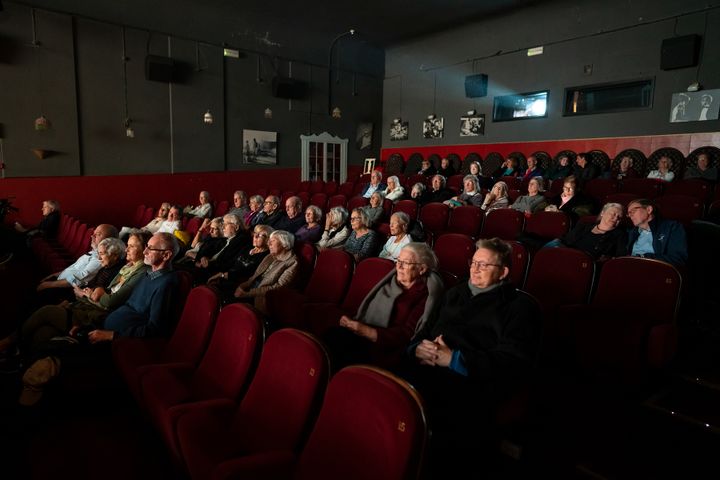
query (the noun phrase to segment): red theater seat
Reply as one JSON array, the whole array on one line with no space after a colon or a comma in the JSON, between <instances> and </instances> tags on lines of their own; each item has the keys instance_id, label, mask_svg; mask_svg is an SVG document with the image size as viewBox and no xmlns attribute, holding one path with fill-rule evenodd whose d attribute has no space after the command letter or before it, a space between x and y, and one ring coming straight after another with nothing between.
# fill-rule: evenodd
<instances>
[{"instance_id":1,"label":"red theater seat","mask_svg":"<svg viewBox=\"0 0 720 480\"><path fill-rule=\"evenodd\" d=\"M423 224L425 230L431 232L436 237L447 229L447 227L449 216L449 207L442 203L429 203L422 207L420 211L420 219Z\"/></svg>"},{"instance_id":2,"label":"red theater seat","mask_svg":"<svg viewBox=\"0 0 720 480\"><path fill-rule=\"evenodd\" d=\"M438 258L440 273L444 281L447 288L456 284L463 278L467 277L469 269L468 261L471 260L476 250L475 243L472 238L467 235L452 233L445 233L436 239L433 249Z\"/></svg>"},{"instance_id":3,"label":"red theater seat","mask_svg":"<svg viewBox=\"0 0 720 480\"><path fill-rule=\"evenodd\" d=\"M490 238L497 237L506 240L515 240L523 230L525 218L523 213L513 209L496 209L487 214L482 227L481 238Z\"/></svg>"}]
</instances>

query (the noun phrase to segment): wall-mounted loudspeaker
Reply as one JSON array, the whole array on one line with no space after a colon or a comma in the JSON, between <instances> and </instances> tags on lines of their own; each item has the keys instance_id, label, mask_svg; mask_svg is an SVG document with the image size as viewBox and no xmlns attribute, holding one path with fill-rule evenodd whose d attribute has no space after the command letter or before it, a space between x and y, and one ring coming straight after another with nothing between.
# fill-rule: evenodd
<instances>
[{"instance_id":1,"label":"wall-mounted loudspeaker","mask_svg":"<svg viewBox=\"0 0 720 480\"><path fill-rule=\"evenodd\" d=\"M485 97L487 94L487 88L488 76L485 74L476 74L478 75L465 76L465 94L467 98Z\"/></svg>"},{"instance_id":2,"label":"wall-mounted loudspeaker","mask_svg":"<svg viewBox=\"0 0 720 480\"><path fill-rule=\"evenodd\" d=\"M661 70L669 70L696 66L698 61L701 39L700 35L693 34L684 36L669 38L662 41L661 54Z\"/></svg>"},{"instance_id":3,"label":"wall-mounted loudspeaker","mask_svg":"<svg viewBox=\"0 0 720 480\"><path fill-rule=\"evenodd\" d=\"M294 99L303 99L307 94L307 86L306 82L291 78L281 77L274 77L272 81L272 95L279 98Z\"/></svg>"},{"instance_id":4,"label":"wall-mounted loudspeaker","mask_svg":"<svg viewBox=\"0 0 720 480\"><path fill-rule=\"evenodd\" d=\"M148 80L169 83L174 81L175 77L175 63L172 58L153 55L147 55L146 58L145 68L146 79Z\"/></svg>"}]
</instances>

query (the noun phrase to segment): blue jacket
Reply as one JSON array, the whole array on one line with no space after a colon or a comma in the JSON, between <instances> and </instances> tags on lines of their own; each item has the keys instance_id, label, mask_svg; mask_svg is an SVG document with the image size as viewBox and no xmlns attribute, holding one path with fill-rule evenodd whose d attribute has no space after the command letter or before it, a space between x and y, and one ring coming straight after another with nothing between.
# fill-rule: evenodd
<instances>
[{"instance_id":1,"label":"blue jacket","mask_svg":"<svg viewBox=\"0 0 720 480\"><path fill-rule=\"evenodd\" d=\"M653 237L653 244L654 254L648 254L644 257L661 260L677 266L682 266L686 264L688 253L686 234L684 228L681 224L676 221L662 218L655 218L649 222L650 229ZM633 245L636 242L640 235L638 227L633 227L630 231L628 237L628 252L632 252Z\"/></svg>"},{"instance_id":2,"label":"blue jacket","mask_svg":"<svg viewBox=\"0 0 720 480\"><path fill-rule=\"evenodd\" d=\"M387 186L385 183L381 182L375 191L378 192L383 192L386 190ZM364 186L364 187L362 191L361 196L365 197L366 194L371 184L369 183Z\"/></svg>"}]
</instances>

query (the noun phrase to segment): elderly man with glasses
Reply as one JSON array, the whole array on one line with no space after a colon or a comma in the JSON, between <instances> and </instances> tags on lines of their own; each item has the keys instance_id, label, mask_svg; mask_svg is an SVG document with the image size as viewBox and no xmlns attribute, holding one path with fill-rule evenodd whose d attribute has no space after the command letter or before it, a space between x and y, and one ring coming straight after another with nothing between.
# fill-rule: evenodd
<instances>
[{"instance_id":1,"label":"elderly man with glasses","mask_svg":"<svg viewBox=\"0 0 720 480\"><path fill-rule=\"evenodd\" d=\"M271 195L265 198L262 211L260 212L252 219L251 226L260 225L268 225L276 229L279 223L284 218L280 207L280 201L278 197L274 195Z\"/></svg>"}]
</instances>

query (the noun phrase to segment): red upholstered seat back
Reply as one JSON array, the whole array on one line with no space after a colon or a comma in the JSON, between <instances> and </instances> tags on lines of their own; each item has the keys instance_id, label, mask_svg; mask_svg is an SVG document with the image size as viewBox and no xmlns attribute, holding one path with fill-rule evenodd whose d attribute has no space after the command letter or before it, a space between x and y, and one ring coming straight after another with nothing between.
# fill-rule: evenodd
<instances>
[{"instance_id":1,"label":"red upholstered seat back","mask_svg":"<svg viewBox=\"0 0 720 480\"><path fill-rule=\"evenodd\" d=\"M241 451L247 453L275 450L299 451L300 444L306 437L319 411L329 374L329 359L322 345L312 335L293 329L284 329L273 333L263 347L261 359L248 391L242 401L233 421L233 428Z\"/></svg>"},{"instance_id":2,"label":"red upholstered seat back","mask_svg":"<svg viewBox=\"0 0 720 480\"><path fill-rule=\"evenodd\" d=\"M416 391L406 382L380 369L366 366L351 366L340 371L332 378L316 425L302 453L293 479L301 480L321 478L351 480L417 478L427 437L427 427L423 405Z\"/></svg>"},{"instance_id":3,"label":"red upholstered seat back","mask_svg":"<svg viewBox=\"0 0 720 480\"><path fill-rule=\"evenodd\" d=\"M474 206L468 205L454 208L451 212L447 227L447 232L464 234L472 237L477 238L481 229L484 217L483 210Z\"/></svg>"},{"instance_id":4,"label":"red upholstered seat back","mask_svg":"<svg viewBox=\"0 0 720 480\"><path fill-rule=\"evenodd\" d=\"M475 243L472 238L466 235L455 233L446 233L436 239L433 249L437 256L439 261L439 267L442 272L448 272L458 279L463 278L468 276L469 269L468 262L473 256L476 250Z\"/></svg>"},{"instance_id":5,"label":"red upholstered seat back","mask_svg":"<svg viewBox=\"0 0 720 480\"><path fill-rule=\"evenodd\" d=\"M208 348L191 380L191 389L194 398L218 398L237 399L247 381L256 356L264 337L264 333L262 323L248 307L242 304L231 304L224 307L220 313Z\"/></svg>"},{"instance_id":6,"label":"red upholstered seat back","mask_svg":"<svg viewBox=\"0 0 720 480\"><path fill-rule=\"evenodd\" d=\"M418 214L418 204L413 200L401 200L394 204L392 213L403 212L407 214L411 220L416 219Z\"/></svg>"},{"instance_id":7,"label":"red upholstered seat back","mask_svg":"<svg viewBox=\"0 0 720 480\"><path fill-rule=\"evenodd\" d=\"M580 250L567 248L543 248L538 251L533 258L524 289L538 299L544 314L552 312L561 305L581 304L587 303L591 289L595 268L594 260L586 253Z\"/></svg>"},{"instance_id":8,"label":"red upholstered seat back","mask_svg":"<svg viewBox=\"0 0 720 480\"><path fill-rule=\"evenodd\" d=\"M215 291L205 286L200 286L191 290L189 294L180 318L173 334L163 352L163 363L182 362L197 364L203 356L214 327L220 304L219 297Z\"/></svg>"},{"instance_id":9,"label":"red upholstered seat back","mask_svg":"<svg viewBox=\"0 0 720 480\"><path fill-rule=\"evenodd\" d=\"M525 219L523 213L513 209L496 209L487 214L482 227L481 238L490 238L497 237L506 240L515 240L522 231Z\"/></svg>"},{"instance_id":10,"label":"red upholstered seat back","mask_svg":"<svg viewBox=\"0 0 720 480\"><path fill-rule=\"evenodd\" d=\"M356 312L362 301L369 291L389 272L395 268L394 262L390 260L378 258L367 258L357 264L354 274L346 295L341 306L341 310L349 312Z\"/></svg>"},{"instance_id":11,"label":"red upholstered seat back","mask_svg":"<svg viewBox=\"0 0 720 480\"><path fill-rule=\"evenodd\" d=\"M447 205L440 203L429 203L422 207L420 214L420 219L422 222L425 230L430 232L436 236L446 230L449 216L449 208Z\"/></svg>"},{"instance_id":12,"label":"red upholstered seat back","mask_svg":"<svg viewBox=\"0 0 720 480\"><path fill-rule=\"evenodd\" d=\"M345 293L352 276L354 261L352 256L343 250L331 249L327 249L320 252L317 258L316 264L304 293L309 302L323 302L336 304L340 302Z\"/></svg>"},{"instance_id":13,"label":"red upholstered seat back","mask_svg":"<svg viewBox=\"0 0 720 480\"><path fill-rule=\"evenodd\" d=\"M571 223L569 217L563 212L550 212L540 211L531 215L526 221L524 229L526 233L534 235L541 238L550 240L563 237L568 232Z\"/></svg>"}]
</instances>

